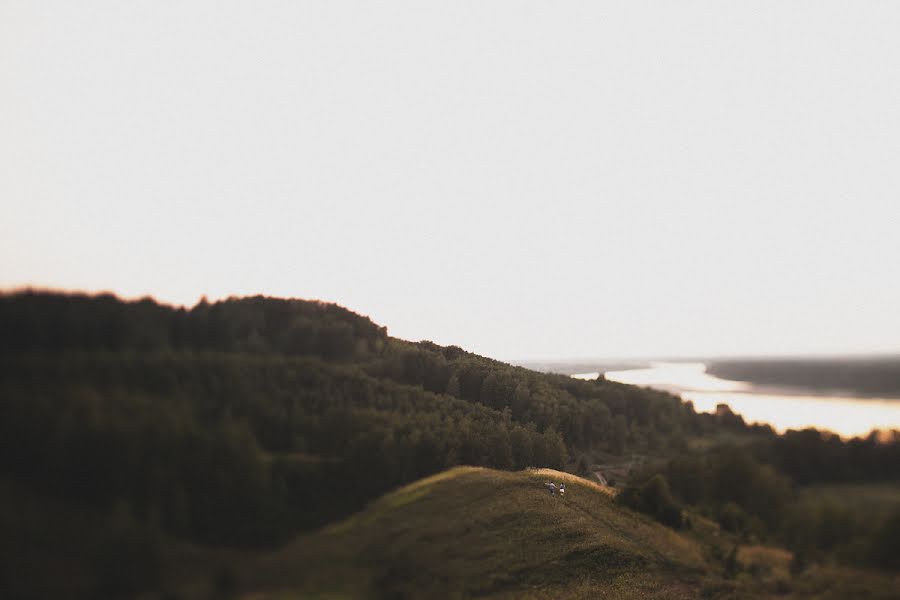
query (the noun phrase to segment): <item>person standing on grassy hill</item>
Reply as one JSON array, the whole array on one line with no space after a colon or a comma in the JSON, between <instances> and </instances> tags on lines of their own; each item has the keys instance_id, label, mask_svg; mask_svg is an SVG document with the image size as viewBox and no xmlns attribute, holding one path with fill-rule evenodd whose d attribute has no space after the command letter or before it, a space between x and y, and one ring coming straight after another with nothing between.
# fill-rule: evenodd
<instances>
[{"instance_id":1,"label":"person standing on grassy hill","mask_svg":"<svg viewBox=\"0 0 900 600\"><path fill-rule=\"evenodd\" d=\"M565 485L564 483L560 483L559 490L559 495L561 498L564 494L565 490Z\"/></svg>"},{"instance_id":2,"label":"person standing on grassy hill","mask_svg":"<svg viewBox=\"0 0 900 600\"><path fill-rule=\"evenodd\" d=\"M556 494L556 487L555 483L551 481L549 485L550 492L551 496L555 496Z\"/></svg>"}]
</instances>

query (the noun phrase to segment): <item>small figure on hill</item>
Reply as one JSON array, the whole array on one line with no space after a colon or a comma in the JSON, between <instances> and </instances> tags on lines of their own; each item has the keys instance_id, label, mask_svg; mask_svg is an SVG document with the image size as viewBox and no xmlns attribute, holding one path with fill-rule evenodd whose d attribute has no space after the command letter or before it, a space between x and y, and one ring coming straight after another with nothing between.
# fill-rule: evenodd
<instances>
[{"instance_id":1,"label":"small figure on hill","mask_svg":"<svg viewBox=\"0 0 900 600\"><path fill-rule=\"evenodd\" d=\"M549 487L551 496L555 496L556 494L556 488L557 490L555 483L551 481Z\"/></svg>"},{"instance_id":2,"label":"small figure on hill","mask_svg":"<svg viewBox=\"0 0 900 600\"><path fill-rule=\"evenodd\" d=\"M565 485L564 483L560 483L559 488L559 494L561 498L564 494L565 490Z\"/></svg>"}]
</instances>

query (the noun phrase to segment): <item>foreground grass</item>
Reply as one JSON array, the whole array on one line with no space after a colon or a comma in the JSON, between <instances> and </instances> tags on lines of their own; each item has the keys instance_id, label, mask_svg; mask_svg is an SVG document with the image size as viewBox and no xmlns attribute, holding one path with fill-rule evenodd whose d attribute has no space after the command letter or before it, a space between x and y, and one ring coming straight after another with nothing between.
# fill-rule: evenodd
<instances>
[{"instance_id":1,"label":"foreground grass","mask_svg":"<svg viewBox=\"0 0 900 600\"><path fill-rule=\"evenodd\" d=\"M577 598L695 598L708 567L697 544L645 518L615 506L608 491L594 483L570 475L546 470L516 473L462 467L422 480L387 495L358 515L299 541L257 563L243 575L254 597L346 598L350 597L421 598L456 598L475 597L520 598L558 596ZM566 498L551 497L543 485L546 479L567 481Z\"/></svg>"}]
</instances>

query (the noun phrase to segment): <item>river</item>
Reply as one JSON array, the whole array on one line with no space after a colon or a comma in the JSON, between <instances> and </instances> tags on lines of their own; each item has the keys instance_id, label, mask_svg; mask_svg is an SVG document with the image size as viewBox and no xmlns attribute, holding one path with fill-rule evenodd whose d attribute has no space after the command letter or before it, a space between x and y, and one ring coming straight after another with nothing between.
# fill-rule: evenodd
<instances>
[{"instance_id":1,"label":"river","mask_svg":"<svg viewBox=\"0 0 900 600\"><path fill-rule=\"evenodd\" d=\"M646 368L606 372L605 377L612 381L661 389L680 395L684 399L692 402L697 410L703 412L715 412L717 404L724 403L750 423L767 423L780 432L808 427L832 431L846 437L865 435L874 429L900 429L900 400L823 395L759 388L750 383L722 379L709 374L704 363L687 363L657 362ZM572 375L581 379L597 378L598 372Z\"/></svg>"}]
</instances>

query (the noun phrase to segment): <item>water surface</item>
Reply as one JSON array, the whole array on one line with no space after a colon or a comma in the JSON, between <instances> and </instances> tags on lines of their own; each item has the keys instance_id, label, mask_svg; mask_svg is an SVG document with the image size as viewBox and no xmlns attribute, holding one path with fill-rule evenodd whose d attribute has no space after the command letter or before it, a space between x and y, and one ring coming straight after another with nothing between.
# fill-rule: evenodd
<instances>
[{"instance_id":1,"label":"water surface","mask_svg":"<svg viewBox=\"0 0 900 600\"><path fill-rule=\"evenodd\" d=\"M605 378L614 381L665 390L679 395L684 399L692 402L697 410L703 412L715 412L717 404L724 403L750 423L768 423L777 431L810 427L832 431L847 437L867 434L873 429L900 429L900 400L824 395L785 391L771 391L757 388L752 383L722 379L708 374L704 363L683 363L657 362L646 368L605 372ZM592 379L598 377L598 372L572 375L577 378Z\"/></svg>"}]
</instances>

